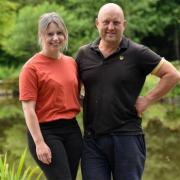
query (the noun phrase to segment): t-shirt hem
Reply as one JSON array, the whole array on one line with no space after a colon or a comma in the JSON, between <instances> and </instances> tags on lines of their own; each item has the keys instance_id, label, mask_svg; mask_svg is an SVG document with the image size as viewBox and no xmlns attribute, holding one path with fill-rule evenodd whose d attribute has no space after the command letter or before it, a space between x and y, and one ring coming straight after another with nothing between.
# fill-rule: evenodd
<instances>
[{"instance_id":1,"label":"t-shirt hem","mask_svg":"<svg viewBox=\"0 0 180 180\"><path fill-rule=\"evenodd\" d=\"M36 101L37 100L36 97L32 97L28 98L19 98L19 101L27 101L32 100Z\"/></svg>"}]
</instances>

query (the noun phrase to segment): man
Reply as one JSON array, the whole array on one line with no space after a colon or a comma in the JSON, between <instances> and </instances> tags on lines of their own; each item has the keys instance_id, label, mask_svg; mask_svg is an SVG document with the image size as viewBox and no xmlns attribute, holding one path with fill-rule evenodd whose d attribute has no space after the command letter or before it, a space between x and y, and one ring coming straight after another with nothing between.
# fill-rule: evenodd
<instances>
[{"instance_id":1,"label":"man","mask_svg":"<svg viewBox=\"0 0 180 180\"><path fill-rule=\"evenodd\" d=\"M126 22L124 18L123 10L117 4L109 3L100 8L96 22L96 26L99 32L100 38L90 44L81 47L77 55L77 62L79 69L80 77L85 89L85 95L83 104L84 132L84 147L82 157L82 172L84 180L110 180L112 175L114 180L140 180L143 172L146 155L144 137L141 125L141 115L150 105L158 100L170 90L180 79L180 74L170 63L146 47L135 43L123 36L125 28ZM149 92L146 96L142 97L139 96L146 77L150 73L159 76L160 80L156 87Z\"/></svg>"}]
</instances>

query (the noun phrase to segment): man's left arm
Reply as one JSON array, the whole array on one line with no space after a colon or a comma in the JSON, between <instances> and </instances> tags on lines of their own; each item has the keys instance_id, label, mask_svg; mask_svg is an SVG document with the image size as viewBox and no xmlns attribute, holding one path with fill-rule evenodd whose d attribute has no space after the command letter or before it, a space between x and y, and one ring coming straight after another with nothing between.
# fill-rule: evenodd
<instances>
[{"instance_id":1,"label":"man's left arm","mask_svg":"<svg viewBox=\"0 0 180 180\"><path fill-rule=\"evenodd\" d=\"M160 67L159 67L157 71L151 73L160 78L160 80L158 84L146 95L143 97L138 97L136 102L135 106L137 110L138 114L140 114L146 110L148 106L149 106L160 99L172 89L180 80L180 72L170 63L164 59L162 59L161 62L162 63Z\"/></svg>"}]
</instances>

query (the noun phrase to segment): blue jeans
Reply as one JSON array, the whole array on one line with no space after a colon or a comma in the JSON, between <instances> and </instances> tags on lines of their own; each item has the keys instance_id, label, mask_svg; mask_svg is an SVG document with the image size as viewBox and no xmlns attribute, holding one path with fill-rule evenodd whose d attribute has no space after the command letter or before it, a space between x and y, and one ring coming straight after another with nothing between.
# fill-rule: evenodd
<instances>
[{"instance_id":1,"label":"blue jeans","mask_svg":"<svg viewBox=\"0 0 180 180\"><path fill-rule=\"evenodd\" d=\"M113 134L111 135L105 135L97 138L89 137L84 137L84 145L83 149L81 165L83 180L111 180L112 177L115 180L140 180L143 173L146 156L146 150L145 146L144 135L127 135Z\"/></svg>"}]
</instances>

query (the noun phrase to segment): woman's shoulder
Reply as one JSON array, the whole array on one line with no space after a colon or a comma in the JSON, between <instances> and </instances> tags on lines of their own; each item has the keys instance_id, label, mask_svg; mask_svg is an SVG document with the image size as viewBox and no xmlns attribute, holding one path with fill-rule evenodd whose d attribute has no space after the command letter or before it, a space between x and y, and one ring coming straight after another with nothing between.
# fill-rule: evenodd
<instances>
[{"instance_id":1,"label":"woman's shoulder","mask_svg":"<svg viewBox=\"0 0 180 180\"><path fill-rule=\"evenodd\" d=\"M64 54L62 54L62 59L65 60L71 61L75 61L76 60L72 57Z\"/></svg>"},{"instance_id":2,"label":"woman's shoulder","mask_svg":"<svg viewBox=\"0 0 180 180\"><path fill-rule=\"evenodd\" d=\"M66 55L63 54L62 56L62 60L67 63L72 64L76 64L75 59L73 57Z\"/></svg>"},{"instance_id":3,"label":"woman's shoulder","mask_svg":"<svg viewBox=\"0 0 180 180\"><path fill-rule=\"evenodd\" d=\"M41 61L42 58L39 53L37 53L35 54L30 58L29 58L23 66L23 68L27 68L36 69L38 66L39 63L40 65Z\"/></svg>"}]
</instances>

